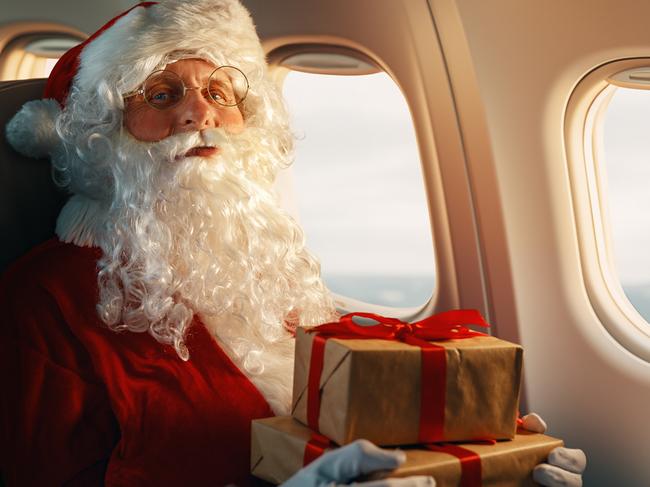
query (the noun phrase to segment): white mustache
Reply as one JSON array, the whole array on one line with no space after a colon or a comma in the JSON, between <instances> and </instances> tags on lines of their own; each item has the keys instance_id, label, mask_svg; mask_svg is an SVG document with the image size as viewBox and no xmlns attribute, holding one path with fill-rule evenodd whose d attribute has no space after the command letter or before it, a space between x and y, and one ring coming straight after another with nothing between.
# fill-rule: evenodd
<instances>
[{"instance_id":1,"label":"white mustache","mask_svg":"<svg viewBox=\"0 0 650 487\"><path fill-rule=\"evenodd\" d=\"M171 162L183 158L187 152L196 147L216 147L223 146L229 143L232 135L219 128L208 128L200 131L186 132L172 135L160 141L150 143L147 151L154 160L166 160L166 162Z\"/></svg>"}]
</instances>

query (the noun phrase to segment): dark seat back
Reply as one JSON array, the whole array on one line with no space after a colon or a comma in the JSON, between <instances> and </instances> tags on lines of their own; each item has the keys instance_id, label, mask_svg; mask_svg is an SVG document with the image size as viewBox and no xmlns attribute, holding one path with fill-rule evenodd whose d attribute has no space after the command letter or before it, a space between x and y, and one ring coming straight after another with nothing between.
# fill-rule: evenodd
<instances>
[{"instance_id":1,"label":"dark seat back","mask_svg":"<svg viewBox=\"0 0 650 487\"><path fill-rule=\"evenodd\" d=\"M0 245L2 246L0 254L0 273L4 271L10 263L36 245L52 237L54 233L56 219L68 196L64 192L56 188L51 175L51 165L47 159L38 160L25 157L16 152L7 142L5 132L6 124L25 102L42 97L45 79L31 79L14 81L0 82Z\"/></svg>"}]
</instances>

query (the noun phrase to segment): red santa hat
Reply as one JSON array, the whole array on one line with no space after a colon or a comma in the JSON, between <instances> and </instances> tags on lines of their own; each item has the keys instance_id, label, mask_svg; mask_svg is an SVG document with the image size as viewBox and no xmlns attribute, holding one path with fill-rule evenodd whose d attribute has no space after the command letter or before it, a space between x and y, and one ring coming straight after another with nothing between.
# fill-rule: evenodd
<instances>
[{"instance_id":1,"label":"red santa hat","mask_svg":"<svg viewBox=\"0 0 650 487\"><path fill-rule=\"evenodd\" d=\"M77 96L97 96L97 89L104 82L121 93L127 93L137 88L152 71L163 66L173 52L179 57L196 57L208 60L217 65L233 65L243 70L253 83L262 77L266 68L264 54L249 13L238 0L162 0L158 2L143 2L112 19L81 44L71 49L61 57L48 78L43 99L29 102L11 119L6 128L7 140L18 151L25 155L37 158L52 154L62 144L56 130L56 120L73 90ZM254 102L254 95L247 103Z\"/></svg>"}]
</instances>

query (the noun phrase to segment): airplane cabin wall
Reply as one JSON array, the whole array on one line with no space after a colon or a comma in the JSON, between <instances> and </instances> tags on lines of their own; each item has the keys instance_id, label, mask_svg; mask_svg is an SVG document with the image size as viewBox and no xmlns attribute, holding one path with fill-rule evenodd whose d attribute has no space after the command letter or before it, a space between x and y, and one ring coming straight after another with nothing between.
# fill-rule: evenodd
<instances>
[{"instance_id":1,"label":"airplane cabin wall","mask_svg":"<svg viewBox=\"0 0 650 487\"><path fill-rule=\"evenodd\" d=\"M634 1L577 1L523 2L519 0L496 0L491 2L430 0L441 37L452 80L462 79L463 73L475 78L475 87L453 82L456 98L475 95L472 89L478 87L492 150L491 155L468 157L468 167L474 186L483 189L473 194L486 261L489 294L497 317L505 307L507 313L517 313L515 322L500 322L502 335L519 335L525 350L525 378L529 408L540 413L547 420L550 433L564 438L568 446L584 448L589 462L584 478L586 486L650 486L650 429L645 418L650 408L650 365L618 344L598 319L585 288L573 207L568 164L565 145L564 121L569 97L579 80L596 67L612 60L634 57L650 57L650 3ZM505 245L512 279L502 286L498 269L490 273L491 250ZM506 231L496 243L490 231L494 194L501 200L501 214ZM475 124L460 104L459 117L467 145L480 138ZM494 164L498 184L483 183L478 176L486 160ZM452 44L465 36L465 47ZM470 63L474 73L460 72Z\"/></svg>"},{"instance_id":2,"label":"airplane cabin wall","mask_svg":"<svg viewBox=\"0 0 650 487\"><path fill-rule=\"evenodd\" d=\"M39 21L56 23L75 28L87 33L95 32L104 23L119 13L133 6L136 3L128 0L107 0L87 2L80 2L76 0L54 1L56 2L39 0L19 1L4 0L0 12L0 29L4 23L17 22L35 22Z\"/></svg>"}]
</instances>

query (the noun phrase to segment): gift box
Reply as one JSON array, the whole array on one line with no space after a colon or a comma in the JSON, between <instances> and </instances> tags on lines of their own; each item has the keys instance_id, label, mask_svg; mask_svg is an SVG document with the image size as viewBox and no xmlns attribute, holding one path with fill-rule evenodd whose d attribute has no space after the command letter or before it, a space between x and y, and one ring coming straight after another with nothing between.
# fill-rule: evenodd
<instances>
[{"instance_id":1,"label":"gift box","mask_svg":"<svg viewBox=\"0 0 650 487\"><path fill-rule=\"evenodd\" d=\"M434 477L437 487L535 486L531 474L534 467L545 460L550 451L564 443L560 440L544 435L519 431L513 440L498 441L491 444L448 444L402 448L406 453L406 462L396 470L372 475L370 479L385 477L405 477L415 475L429 475ZM310 430L290 417L277 417L252 421L252 442L251 473L264 480L278 484L287 480L301 468L326 450L336 446L323 444L321 439Z\"/></svg>"},{"instance_id":2,"label":"gift box","mask_svg":"<svg viewBox=\"0 0 650 487\"><path fill-rule=\"evenodd\" d=\"M458 310L433 316L433 325L443 323L442 330L424 336L461 336L465 338L428 342L412 335L420 323L410 325L375 315L353 314L373 317L377 321L388 320L388 324L364 327L347 322L347 327L364 328L357 333L393 334L398 338L376 339L342 331L340 325L316 327L316 334L301 329L297 330L292 409L292 417L342 445L362 437L383 446L482 439L511 439L515 436L523 350L520 346L457 326L459 318L474 323L482 320L477 312ZM322 338L320 329L324 329L327 339Z\"/></svg>"},{"instance_id":3,"label":"gift box","mask_svg":"<svg viewBox=\"0 0 650 487\"><path fill-rule=\"evenodd\" d=\"M257 477L275 484L283 483L304 466L328 449L335 446L327 444L327 440L323 441L308 428L289 416L279 416L252 421L251 434L252 439L251 448L251 473Z\"/></svg>"}]
</instances>

